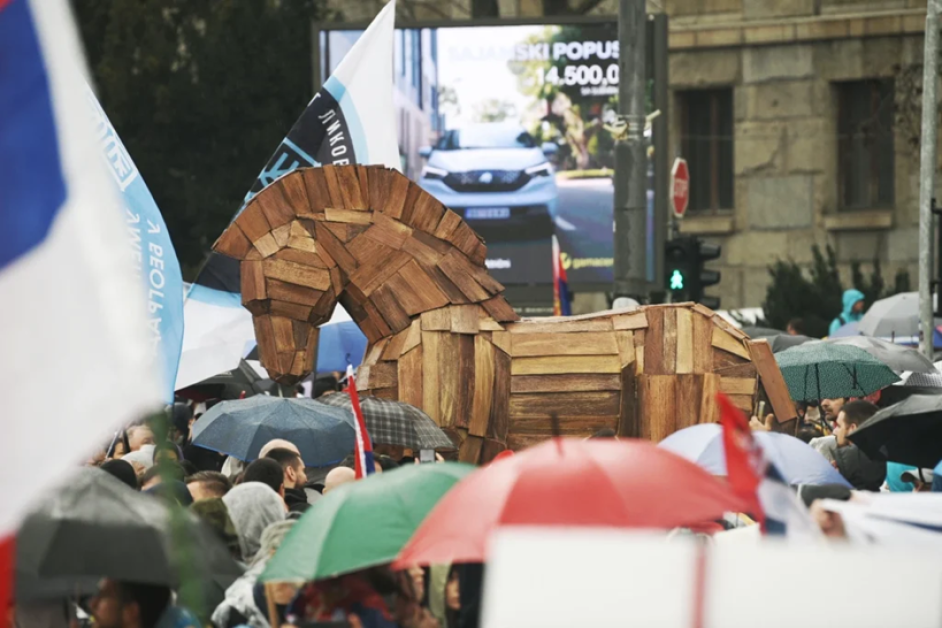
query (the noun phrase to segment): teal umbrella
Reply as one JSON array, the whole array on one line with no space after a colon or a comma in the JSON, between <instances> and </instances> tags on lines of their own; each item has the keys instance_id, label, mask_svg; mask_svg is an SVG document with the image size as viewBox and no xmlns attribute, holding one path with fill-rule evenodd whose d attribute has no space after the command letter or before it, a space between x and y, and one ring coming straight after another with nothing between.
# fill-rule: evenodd
<instances>
[{"instance_id":1,"label":"teal umbrella","mask_svg":"<svg viewBox=\"0 0 942 628\"><path fill-rule=\"evenodd\" d=\"M774 355L794 401L807 401L845 397L862 397L882 389L900 380L898 376L886 365L859 347L818 342L812 342L788 349Z\"/></svg>"}]
</instances>

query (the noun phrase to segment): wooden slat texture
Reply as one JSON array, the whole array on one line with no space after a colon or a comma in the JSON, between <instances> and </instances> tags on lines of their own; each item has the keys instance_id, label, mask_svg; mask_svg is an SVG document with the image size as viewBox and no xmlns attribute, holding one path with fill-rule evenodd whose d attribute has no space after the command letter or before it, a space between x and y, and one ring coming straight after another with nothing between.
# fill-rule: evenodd
<instances>
[{"instance_id":1,"label":"wooden slat texture","mask_svg":"<svg viewBox=\"0 0 942 628\"><path fill-rule=\"evenodd\" d=\"M311 322L319 325L329 319L337 302L337 299L331 288L321 294L321 296L315 304L314 304L310 320Z\"/></svg>"},{"instance_id":2,"label":"wooden slat texture","mask_svg":"<svg viewBox=\"0 0 942 628\"><path fill-rule=\"evenodd\" d=\"M446 333L437 331L422 331L423 364L422 375L423 399L421 407L438 425L442 427L440 406L439 402L441 387L440 370L447 365L441 364L440 355L440 340Z\"/></svg>"},{"instance_id":3,"label":"wooden slat texture","mask_svg":"<svg viewBox=\"0 0 942 628\"><path fill-rule=\"evenodd\" d=\"M369 168L366 166L358 166L356 167L363 207L371 208L369 178Z\"/></svg>"},{"instance_id":4,"label":"wooden slat texture","mask_svg":"<svg viewBox=\"0 0 942 628\"><path fill-rule=\"evenodd\" d=\"M330 204L329 192L324 171L318 167L300 170L307 195L308 207L311 213L321 212L326 206Z\"/></svg>"},{"instance_id":5,"label":"wooden slat texture","mask_svg":"<svg viewBox=\"0 0 942 628\"><path fill-rule=\"evenodd\" d=\"M385 201L388 195L389 189L389 183L391 178L386 168L381 166L366 166L369 173L369 206L376 211L380 212L384 211Z\"/></svg>"},{"instance_id":6,"label":"wooden slat texture","mask_svg":"<svg viewBox=\"0 0 942 628\"><path fill-rule=\"evenodd\" d=\"M273 259L288 261L298 263L304 265L327 270L328 266L320 255L312 253L308 251L302 251L291 247L283 248L272 256Z\"/></svg>"},{"instance_id":7,"label":"wooden slat texture","mask_svg":"<svg viewBox=\"0 0 942 628\"><path fill-rule=\"evenodd\" d=\"M405 354L421 344L422 335L421 322L417 319L412 321L411 325L407 331L406 339L403 345L401 354Z\"/></svg>"},{"instance_id":8,"label":"wooden slat texture","mask_svg":"<svg viewBox=\"0 0 942 628\"><path fill-rule=\"evenodd\" d=\"M618 423L615 430L619 436L633 438L640 438L642 429L640 423L641 418L638 412L637 385L637 378L634 368L630 365L622 369L619 376L621 388L620 406Z\"/></svg>"},{"instance_id":9,"label":"wooden slat texture","mask_svg":"<svg viewBox=\"0 0 942 628\"><path fill-rule=\"evenodd\" d=\"M485 465L492 461L497 455L506 449L505 444L501 441L489 438L484 440L479 459L479 464Z\"/></svg>"},{"instance_id":10,"label":"wooden slat texture","mask_svg":"<svg viewBox=\"0 0 942 628\"><path fill-rule=\"evenodd\" d=\"M523 393L512 393L510 397L510 413L513 418L532 417L542 417L549 418L554 414L561 418L564 423L568 417L578 415L588 415L597 416L610 415L614 417L619 414L620 392L616 391L600 391L596 392Z\"/></svg>"},{"instance_id":11,"label":"wooden slat texture","mask_svg":"<svg viewBox=\"0 0 942 628\"><path fill-rule=\"evenodd\" d=\"M677 312L677 308L662 308L663 316L663 366L665 374L672 374L676 373L677 350L677 321L676 316Z\"/></svg>"},{"instance_id":12,"label":"wooden slat texture","mask_svg":"<svg viewBox=\"0 0 942 628\"><path fill-rule=\"evenodd\" d=\"M449 308L451 316L451 331L455 333L464 334L477 334L479 331L479 317L477 305L454 305Z\"/></svg>"},{"instance_id":13,"label":"wooden slat texture","mask_svg":"<svg viewBox=\"0 0 942 628\"><path fill-rule=\"evenodd\" d=\"M491 409L487 436L503 443L507 442L510 418L511 357L502 351L495 349L493 354L494 360L494 371Z\"/></svg>"},{"instance_id":14,"label":"wooden slat texture","mask_svg":"<svg viewBox=\"0 0 942 628\"><path fill-rule=\"evenodd\" d=\"M226 229L213 246L213 250L224 255L238 260L242 260L252 247L252 243L239 227L237 223L233 223L230 227Z\"/></svg>"},{"instance_id":15,"label":"wooden slat texture","mask_svg":"<svg viewBox=\"0 0 942 628\"><path fill-rule=\"evenodd\" d=\"M413 231L410 227L390 218L385 214L376 211L373 215L373 226L364 232L364 236L379 243L397 250L401 249L404 242L411 238Z\"/></svg>"},{"instance_id":16,"label":"wooden slat texture","mask_svg":"<svg viewBox=\"0 0 942 628\"><path fill-rule=\"evenodd\" d=\"M271 234L279 249L287 246L290 235L291 227L291 223L287 223L273 230Z\"/></svg>"},{"instance_id":17,"label":"wooden slat texture","mask_svg":"<svg viewBox=\"0 0 942 628\"><path fill-rule=\"evenodd\" d=\"M379 312L391 330L395 332L405 329L411 324L411 319L400 303L395 291L391 289L388 285L383 285L371 295L371 300L373 304Z\"/></svg>"},{"instance_id":18,"label":"wooden slat texture","mask_svg":"<svg viewBox=\"0 0 942 628\"><path fill-rule=\"evenodd\" d=\"M516 358L512 360L512 375L530 375L584 373L621 373L620 359L616 356L556 356Z\"/></svg>"},{"instance_id":19,"label":"wooden slat texture","mask_svg":"<svg viewBox=\"0 0 942 628\"><path fill-rule=\"evenodd\" d=\"M423 270L415 260L410 260L394 275L387 280L386 284L396 295L403 308L410 316L448 305L449 299L437 286L430 276Z\"/></svg>"},{"instance_id":20,"label":"wooden slat texture","mask_svg":"<svg viewBox=\"0 0 942 628\"><path fill-rule=\"evenodd\" d=\"M436 267L445 253L443 253L428 244L428 238L423 238L423 233L413 231L410 236L403 240L400 246L401 250L408 253L421 263L427 266Z\"/></svg>"},{"instance_id":21,"label":"wooden slat texture","mask_svg":"<svg viewBox=\"0 0 942 628\"><path fill-rule=\"evenodd\" d=\"M415 211L416 205L419 199L423 194L421 188L410 181L409 189L408 188L401 218L402 222L406 224L411 224L412 217Z\"/></svg>"},{"instance_id":22,"label":"wooden slat texture","mask_svg":"<svg viewBox=\"0 0 942 628\"><path fill-rule=\"evenodd\" d=\"M478 324L479 330L484 331L504 331L504 328L505 327L488 316L480 318ZM481 311L486 314L485 310Z\"/></svg>"},{"instance_id":23,"label":"wooden slat texture","mask_svg":"<svg viewBox=\"0 0 942 628\"><path fill-rule=\"evenodd\" d=\"M771 410L780 424L797 417L795 406L791 399L788 389L768 342L761 340L748 342L751 357L756 368L763 388L771 406Z\"/></svg>"},{"instance_id":24,"label":"wooden slat texture","mask_svg":"<svg viewBox=\"0 0 942 628\"><path fill-rule=\"evenodd\" d=\"M327 208L323 211L325 212L326 220L332 222L368 225L372 223L372 213L368 211L334 208Z\"/></svg>"},{"instance_id":25,"label":"wooden slat texture","mask_svg":"<svg viewBox=\"0 0 942 628\"><path fill-rule=\"evenodd\" d=\"M675 426L677 430L695 425L700 422L699 415L703 390L703 376L691 374L678 374L675 387L677 412Z\"/></svg>"},{"instance_id":26,"label":"wooden slat texture","mask_svg":"<svg viewBox=\"0 0 942 628\"><path fill-rule=\"evenodd\" d=\"M289 223L295 218L295 211L287 202L284 198L280 186L270 186L265 194L259 194L252 200L256 202L263 213L272 230Z\"/></svg>"},{"instance_id":27,"label":"wooden slat texture","mask_svg":"<svg viewBox=\"0 0 942 628\"><path fill-rule=\"evenodd\" d=\"M634 338L636 355L635 364L635 371L638 375L644 372L644 362L645 348L646 330L642 329L634 330Z\"/></svg>"},{"instance_id":28,"label":"wooden slat texture","mask_svg":"<svg viewBox=\"0 0 942 628\"><path fill-rule=\"evenodd\" d=\"M753 364L747 360L741 357L718 348L713 349L712 371L723 375L742 376L747 376L756 372L752 370L747 373L743 371L742 367L755 368Z\"/></svg>"},{"instance_id":29,"label":"wooden slat texture","mask_svg":"<svg viewBox=\"0 0 942 628\"><path fill-rule=\"evenodd\" d=\"M307 193L304 181L300 173L296 171L280 179L277 183L281 188L283 197L288 206L297 214L307 212L309 205Z\"/></svg>"},{"instance_id":30,"label":"wooden slat texture","mask_svg":"<svg viewBox=\"0 0 942 628\"><path fill-rule=\"evenodd\" d=\"M260 300L269 298L266 289L266 284L262 261L243 261L240 265L240 279L241 287L242 303L246 304L254 300Z\"/></svg>"},{"instance_id":31,"label":"wooden slat texture","mask_svg":"<svg viewBox=\"0 0 942 628\"><path fill-rule=\"evenodd\" d=\"M484 440L483 438L471 435L468 435L459 448L459 461L475 464L479 462Z\"/></svg>"},{"instance_id":32,"label":"wooden slat texture","mask_svg":"<svg viewBox=\"0 0 942 628\"><path fill-rule=\"evenodd\" d=\"M496 331L492 333L491 340L493 344L506 354L510 355L512 352L512 335L506 331L500 332Z\"/></svg>"},{"instance_id":33,"label":"wooden slat texture","mask_svg":"<svg viewBox=\"0 0 942 628\"><path fill-rule=\"evenodd\" d=\"M389 177L389 189L385 199L385 204L382 211L392 218L401 218L404 208L406 199L410 186L410 180L399 173L394 171L388 171Z\"/></svg>"},{"instance_id":34,"label":"wooden slat texture","mask_svg":"<svg viewBox=\"0 0 942 628\"><path fill-rule=\"evenodd\" d=\"M280 354L282 352L293 351L295 348L292 321L286 318L278 316L272 316L271 319L274 335L275 346ZM290 370L290 366L286 370Z\"/></svg>"},{"instance_id":35,"label":"wooden slat texture","mask_svg":"<svg viewBox=\"0 0 942 628\"><path fill-rule=\"evenodd\" d=\"M272 300L270 306L270 311L273 316L278 316L299 321L307 321L310 316L312 311L312 307L281 301Z\"/></svg>"},{"instance_id":36,"label":"wooden slat texture","mask_svg":"<svg viewBox=\"0 0 942 628\"><path fill-rule=\"evenodd\" d=\"M747 395L728 395L729 398L733 405L743 411L747 416L751 416L754 411L753 398Z\"/></svg>"},{"instance_id":37,"label":"wooden slat texture","mask_svg":"<svg viewBox=\"0 0 942 628\"><path fill-rule=\"evenodd\" d=\"M331 261L338 266L348 275L352 274L358 267L359 263L346 249L346 248L323 223L316 223L316 240L319 245L319 253L328 265L331 266Z\"/></svg>"},{"instance_id":38,"label":"wooden slat texture","mask_svg":"<svg viewBox=\"0 0 942 628\"><path fill-rule=\"evenodd\" d=\"M272 233L268 233L255 241L254 246L256 250L258 250L262 258L267 258L275 254L282 248L275 239Z\"/></svg>"},{"instance_id":39,"label":"wooden slat texture","mask_svg":"<svg viewBox=\"0 0 942 628\"><path fill-rule=\"evenodd\" d=\"M391 338L386 345L380 358L381 360L390 361L396 361L403 352L402 350L412 326L398 333Z\"/></svg>"},{"instance_id":40,"label":"wooden slat texture","mask_svg":"<svg viewBox=\"0 0 942 628\"><path fill-rule=\"evenodd\" d=\"M444 213L445 209L442 204L429 194L423 194L416 203L408 224L417 229L427 232L433 232L439 223Z\"/></svg>"},{"instance_id":41,"label":"wooden slat texture","mask_svg":"<svg viewBox=\"0 0 942 628\"><path fill-rule=\"evenodd\" d=\"M335 266L329 270L331 282L331 286L334 293L339 295L343 291L345 282L345 277L343 272L340 268Z\"/></svg>"},{"instance_id":42,"label":"wooden slat texture","mask_svg":"<svg viewBox=\"0 0 942 628\"><path fill-rule=\"evenodd\" d=\"M560 434L565 437L587 437L602 428L617 429L617 420L613 415L568 415L560 423ZM553 436L550 420L546 416L518 417L512 417L510 430L514 436L539 436L541 440L545 440Z\"/></svg>"},{"instance_id":43,"label":"wooden slat texture","mask_svg":"<svg viewBox=\"0 0 942 628\"><path fill-rule=\"evenodd\" d=\"M291 236L287 242L287 246L293 249L310 253L316 253L317 251L316 245L314 239L309 237L303 237Z\"/></svg>"},{"instance_id":44,"label":"wooden slat texture","mask_svg":"<svg viewBox=\"0 0 942 628\"><path fill-rule=\"evenodd\" d=\"M456 250L452 250L448 255L443 256L439 263L441 269L445 274L469 300L477 302L486 300L491 296L473 277L471 271L472 266L469 260Z\"/></svg>"},{"instance_id":45,"label":"wooden slat texture","mask_svg":"<svg viewBox=\"0 0 942 628\"><path fill-rule=\"evenodd\" d=\"M371 365L380 360L382 353L390 340L388 338L384 338L374 343L371 343L367 350L363 360L363 365Z\"/></svg>"},{"instance_id":46,"label":"wooden slat texture","mask_svg":"<svg viewBox=\"0 0 942 628\"><path fill-rule=\"evenodd\" d=\"M398 387L398 371L396 363L379 361L374 364L370 367L371 388L394 388Z\"/></svg>"},{"instance_id":47,"label":"wooden slat texture","mask_svg":"<svg viewBox=\"0 0 942 628\"><path fill-rule=\"evenodd\" d=\"M642 310L627 314L623 314L612 317L612 324L614 329L619 330L628 330L643 329L648 327L647 313Z\"/></svg>"},{"instance_id":48,"label":"wooden slat texture","mask_svg":"<svg viewBox=\"0 0 942 628\"><path fill-rule=\"evenodd\" d=\"M644 355L643 372L647 375L664 375L670 373L666 363L665 346L664 309L653 309L648 312L648 327L645 331L646 339L644 346Z\"/></svg>"},{"instance_id":49,"label":"wooden slat texture","mask_svg":"<svg viewBox=\"0 0 942 628\"><path fill-rule=\"evenodd\" d=\"M639 411L642 418L642 437L655 442L659 442L675 431L676 410L677 412L675 389L676 377L672 375L642 375L638 380L640 401L639 406Z\"/></svg>"},{"instance_id":50,"label":"wooden slat texture","mask_svg":"<svg viewBox=\"0 0 942 628\"><path fill-rule=\"evenodd\" d=\"M720 391L729 395L748 395L752 396L756 393L757 383L755 378L726 377L722 377L720 384Z\"/></svg>"},{"instance_id":51,"label":"wooden slat texture","mask_svg":"<svg viewBox=\"0 0 942 628\"><path fill-rule=\"evenodd\" d=\"M676 352L676 363L675 372L678 374L688 374L694 372L694 354L696 349L694 345L693 334L693 319L694 315L692 311L686 308L678 308L676 311L676 327L677 331Z\"/></svg>"},{"instance_id":52,"label":"wooden slat texture","mask_svg":"<svg viewBox=\"0 0 942 628\"><path fill-rule=\"evenodd\" d=\"M721 328L715 326L713 330L712 339L712 346L723 350L749 360L749 353L742 341L736 338Z\"/></svg>"},{"instance_id":53,"label":"wooden slat texture","mask_svg":"<svg viewBox=\"0 0 942 628\"><path fill-rule=\"evenodd\" d=\"M454 212L450 210L446 210L443 214L440 221L432 235L441 240L448 240L458 225L462 223L462 219Z\"/></svg>"},{"instance_id":54,"label":"wooden slat texture","mask_svg":"<svg viewBox=\"0 0 942 628\"><path fill-rule=\"evenodd\" d=\"M439 388L437 392L439 400L440 412L440 421L443 426L467 427L467 407L459 407L459 400L461 395L462 377L459 366L460 356L459 337L449 332L439 332L437 365L439 372ZM455 421L461 419L461 424Z\"/></svg>"},{"instance_id":55,"label":"wooden slat texture","mask_svg":"<svg viewBox=\"0 0 942 628\"><path fill-rule=\"evenodd\" d=\"M385 256L380 252L373 256L364 256L360 267L350 275L350 282L358 286L366 296L370 296L376 289L388 282L390 278L402 269L405 265L411 261L408 255L388 248L389 255ZM374 244L378 248L386 249L383 245Z\"/></svg>"},{"instance_id":56,"label":"wooden slat texture","mask_svg":"<svg viewBox=\"0 0 942 628\"><path fill-rule=\"evenodd\" d=\"M694 309L691 309L693 331L692 340L693 373L708 373L712 371L713 367L713 358L712 343L713 325L711 317L705 317Z\"/></svg>"},{"instance_id":57,"label":"wooden slat texture","mask_svg":"<svg viewBox=\"0 0 942 628\"><path fill-rule=\"evenodd\" d=\"M238 226L248 239L254 243L255 241L271 231L272 227L269 223L257 201L257 196L239 215L235 221Z\"/></svg>"},{"instance_id":58,"label":"wooden slat texture","mask_svg":"<svg viewBox=\"0 0 942 628\"><path fill-rule=\"evenodd\" d=\"M624 367L634 362L636 358L636 354L634 342L634 335L632 331L615 331L614 334L618 347L618 351L622 367Z\"/></svg>"},{"instance_id":59,"label":"wooden slat texture","mask_svg":"<svg viewBox=\"0 0 942 628\"><path fill-rule=\"evenodd\" d=\"M253 324L256 338L260 348L263 360L262 361L265 368L273 368L277 366L276 364L267 364L264 359L267 352L261 350L263 348L269 348L274 349L275 345L274 336L274 332L270 315L262 315L253 317Z\"/></svg>"},{"instance_id":60,"label":"wooden slat texture","mask_svg":"<svg viewBox=\"0 0 942 628\"><path fill-rule=\"evenodd\" d=\"M441 308L428 311L422 313L420 318L421 322L421 327L423 331L445 331L451 329L452 321L450 308Z\"/></svg>"},{"instance_id":61,"label":"wooden slat texture","mask_svg":"<svg viewBox=\"0 0 942 628\"><path fill-rule=\"evenodd\" d=\"M703 379L701 402L699 417L700 423L715 423L719 421L719 409L716 400L716 395L719 391L720 383L720 376L713 374L704 374Z\"/></svg>"},{"instance_id":62,"label":"wooden slat texture","mask_svg":"<svg viewBox=\"0 0 942 628\"><path fill-rule=\"evenodd\" d=\"M619 355L619 349L613 332L588 332L580 334L564 334L542 333L531 334L521 333L514 334L512 354L515 357L554 355Z\"/></svg>"},{"instance_id":63,"label":"wooden slat texture","mask_svg":"<svg viewBox=\"0 0 942 628\"><path fill-rule=\"evenodd\" d=\"M576 392L613 391L621 390L620 376L613 374L560 374L556 375L518 375L511 378L510 387L511 393Z\"/></svg>"},{"instance_id":64,"label":"wooden slat texture","mask_svg":"<svg viewBox=\"0 0 942 628\"><path fill-rule=\"evenodd\" d=\"M594 319L577 321L543 322L539 319L527 319L506 326L507 331L514 334L525 333L579 333L590 332L613 331L611 319Z\"/></svg>"},{"instance_id":65,"label":"wooden slat texture","mask_svg":"<svg viewBox=\"0 0 942 628\"><path fill-rule=\"evenodd\" d=\"M519 317L510 305L502 295L498 295L490 299L483 301L481 304L485 309L496 321L505 322L518 321Z\"/></svg>"},{"instance_id":66,"label":"wooden slat texture","mask_svg":"<svg viewBox=\"0 0 942 628\"><path fill-rule=\"evenodd\" d=\"M278 300L301 305L312 306L316 305L323 293L318 291L272 279L268 279L267 284L267 293L271 299ZM246 294L243 288L243 297ZM243 272L243 281L245 276Z\"/></svg>"},{"instance_id":67,"label":"wooden slat texture","mask_svg":"<svg viewBox=\"0 0 942 628\"><path fill-rule=\"evenodd\" d=\"M340 184L337 173L337 167L330 165L325 165L322 169L324 173L328 191L329 203L325 206L330 207L336 207L340 208L344 207L344 202L343 195L340 188Z\"/></svg>"},{"instance_id":68,"label":"wooden slat texture","mask_svg":"<svg viewBox=\"0 0 942 628\"><path fill-rule=\"evenodd\" d=\"M413 350L406 353L400 357L397 363L398 371L398 391L399 400L417 407L423 407L423 348L419 346Z\"/></svg>"},{"instance_id":69,"label":"wooden slat texture","mask_svg":"<svg viewBox=\"0 0 942 628\"><path fill-rule=\"evenodd\" d=\"M470 409L469 433L476 436L486 436L491 413L494 388L494 356L495 348L488 340L480 336L473 337L474 357L472 374L467 372L466 376L473 379L473 396Z\"/></svg>"},{"instance_id":70,"label":"wooden slat texture","mask_svg":"<svg viewBox=\"0 0 942 628\"><path fill-rule=\"evenodd\" d=\"M306 287L317 290L327 290L330 286L330 275L328 271L282 260L264 260L264 273L266 277L277 279L285 282Z\"/></svg>"},{"instance_id":71,"label":"wooden slat texture","mask_svg":"<svg viewBox=\"0 0 942 628\"><path fill-rule=\"evenodd\" d=\"M342 207L353 210L363 210L368 208L362 197L358 174L355 167L348 167L346 168L336 168L338 182L343 202Z\"/></svg>"}]
</instances>

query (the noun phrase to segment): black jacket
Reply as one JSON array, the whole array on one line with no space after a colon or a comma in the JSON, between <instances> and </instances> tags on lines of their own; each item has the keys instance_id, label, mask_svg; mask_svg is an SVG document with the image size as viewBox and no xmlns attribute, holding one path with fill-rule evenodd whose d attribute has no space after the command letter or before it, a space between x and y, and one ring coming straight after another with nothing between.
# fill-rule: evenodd
<instances>
[{"instance_id":1,"label":"black jacket","mask_svg":"<svg viewBox=\"0 0 942 628\"><path fill-rule=\"evenodd\" d=\"M872 461L858 446L852 444L842 447L837 447L834 452L838 470L856 490L879 491L886 477L886 463L881 461Z\"/></svg>"},{"instance_id":2,"label":"black jacket","mask_svg":"<svg viewBox=\"0 0 942 628\"><path fill-rule=\"evenodd\" d=\"M285 502L288 506L290 512L304 513L310 506L307 500L307 496L303 488L285 488Z\"/></svg>"}]
</instances>

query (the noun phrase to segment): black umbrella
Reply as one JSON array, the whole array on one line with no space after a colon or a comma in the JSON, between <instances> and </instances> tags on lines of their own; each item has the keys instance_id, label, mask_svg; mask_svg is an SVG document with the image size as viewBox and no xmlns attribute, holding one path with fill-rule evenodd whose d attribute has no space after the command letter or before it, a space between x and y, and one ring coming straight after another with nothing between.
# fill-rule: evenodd
<instances>
[{"instance_id":1,"label":"black umbrella","mask_svg":"<svg viewBox=\"0 0 942 628\"><path fill-rule=\"evenodd\" d=\"M759 327L745 327L741 330L753 339L764 339L768 341L774 354L816 339L802 335L792 335L775 329Z\"/></svg>"},{"instance_id":2,"label":"black umbrella","mask_svg":"<svg viewBox=\"0 0 942 628\"><path fill-rule=\"evenodd\" d=\"M849 439L872 459L890 461L914 465L921 468L934 468L942 459L942 395L912 395L901 402L879 411L849 435Z\"/></svg>"},{"instance_id":3,"label":"black umbrella","mask_svg":"<svg viewBox=\"0 0 942 628\"><path fill-rule=\"evenodd\" d=\"M786 332L778 329L756 326L744 326L741 331L753 339L762 338L768 338L786 334Z\"/></svg>"},{"instance_id":4,"label":"black umbrella","mask_svg":"<svg viewBox=\"0 0 942 628\"><path fill-rule=\"evenodd\" d=\"M456 448L451 440L427 414L420 409L407 403L370 396L363 396L359 400L368 431L373 443L399 446L416 450L451 449ZM349 409L352 413L352 404L349 394L345 392L339 392L320 397L317 401L323 404Z\"/></svg>"},{"instance_id":5,"label":"black umbrella","mask_svg":"<svg viewBox=\"0 0 942 628\"><path fill-rule=\"evenodd\" d=\"M73 582L82 590L87 588L88 579L105 577L141 583L176 586L182 583L180 566L185 565L197 570L192 576L206 582L223 578L231 580L241 575L242 570L213 532L194 516L184 510L174 517L164 501L136 492L100 469L79 469L71 481L44 500L39 508L27 516L17 535L17 572L31 579L33 585ZM186 539L186 547L182 549L176 542L181 538ZM172 525L179 525L178 534L171 534Z\"/></svg>"},{"instance_id":6,"label":"black umbrella","mask_svg":"<svg viewBox=\"0 0 942 628\"><path fill-rule=\"evenodd\" d=\"M288 440L297 446L306 466L323 466L343 460L354 448L355 431L352 413L341 408L330 407L310 399L257 396L248 399L225 401L216 405L198 419L193 428L193 443L198 446L224 453L244 461L254 461L265 443L277 438Z\"/></svg>"}]
</instances>

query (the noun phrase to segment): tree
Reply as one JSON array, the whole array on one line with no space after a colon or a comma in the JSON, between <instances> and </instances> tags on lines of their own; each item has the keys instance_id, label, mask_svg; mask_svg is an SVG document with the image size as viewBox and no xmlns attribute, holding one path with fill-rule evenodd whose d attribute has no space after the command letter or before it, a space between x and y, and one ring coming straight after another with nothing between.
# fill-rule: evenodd
<instances>
[{"instance_id":1,"label":"tree","mask_svg":"<svg viewBox=\"0 0 942 628\"><path fill-rule=\"evenodd\" d=\"M320 0L105 0L72 0L99 99L135 161L164 216L186 277L191 279L211 245L236 213L251 183L312 96L310 20L321 17Z\"/></svg>"}]
</instances>

